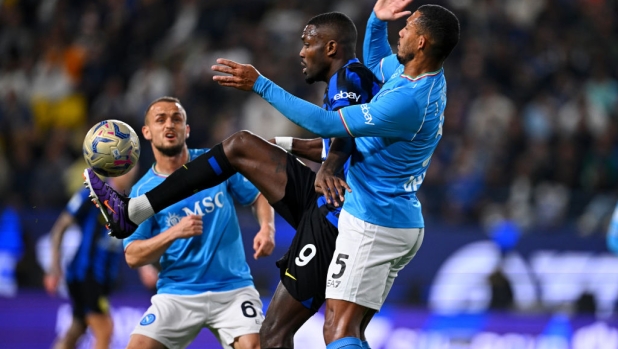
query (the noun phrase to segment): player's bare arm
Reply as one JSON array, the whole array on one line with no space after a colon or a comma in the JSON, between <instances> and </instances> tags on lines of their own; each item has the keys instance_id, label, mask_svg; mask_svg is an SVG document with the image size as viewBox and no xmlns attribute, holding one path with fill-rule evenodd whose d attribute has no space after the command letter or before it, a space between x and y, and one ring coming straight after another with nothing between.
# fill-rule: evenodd
<instances>
[{"instance_id":1,"label":"player's bare arm","mask_svg":"<svg viewBox=\"0 0 618 349\"><path fill-rule=\"evenodd\" d=\"M202 217L198 215L189 215L181 219L176 225L156 236L145 240L136 240L129 244L125 250L125 258L129 267L134 268L157 262L161 256L175 240L189 238L195 236L201 235L203 231L203 224Z\"/></svg>"},{"instance_id":2,"label":"player's bare arm","mask_svg":"<svg viewBox=\"0 0 618 349\"><path fill-rule=\"evenodd\" d=\"M345 163L351 154L354 145L352 138L334 138L329 152L325 161L316 175L315 183L314 184L316 191L324 196L329 204L334 204L337 208L344 200L345 191L351 192L352 190L348 185L339 175L342 171Z\"/></svg>"},{"instance_id":3,"label":"player's bare arm","mask_svg":"<svg viewBox=\"0 0 618 349\"><path fill-rule=\"evenodd\" d=\"M212 65L212 71L231 75L225 76L217 75L213 76L213 80L223 86L232 87L240 90L251 91L256 81L260 74L252 65L246 64L241 64L227 59L219 58L216 62L220 65Z\"/></svg>"},{"instance_id":4,"label":"player's bare arm","mask_svg":"<svg viewBox=\"0 0 618 349\"><path fill-rule=\"evenodd\" d=\"M403 10L414 0L378 0L375 5L373 9L375 13L377 18L383 21L393 21L411 15L411 11Z\"/></svg>"},{"instance_id":5,"label":"player's bare arm","mask_svg":"<svg viewBox=\"0 0 618 349\"><path fill-rule=\"evenodd\" d=\"M52 252L51 250L52 259L50 269L44 277L43 283L46 290L50 295L55 295L57 291L60 280L62 277L61 258L62 252L61 250L63 237L69 226L74 223L74 218L68 212L64 211L58 218L51 229L51 238Z\"/></svg>"},{"instance_id":6,"label":"player's bare arm","mask_svg":"<svg viewBox=\"0 0 618 349\"><path fill-rule=\"evenodd\" d=\"M275 239L274 211L273 209L263 195L259 195L253 205L253 210L257 220L260 225L260 229L254 238L253 247L255 252L253 258L257 259L261 257L265 257L270 255L274 249L275 245Z\"/></svg>"}]
</instances>

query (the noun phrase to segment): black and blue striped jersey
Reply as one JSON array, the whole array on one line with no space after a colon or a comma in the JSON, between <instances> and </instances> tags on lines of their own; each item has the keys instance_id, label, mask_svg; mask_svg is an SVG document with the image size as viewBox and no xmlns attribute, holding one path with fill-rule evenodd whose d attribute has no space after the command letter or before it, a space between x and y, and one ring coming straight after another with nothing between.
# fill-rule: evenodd
<instances>
[{"instance_id":1,"label":"black and blue striped jersey","mask_svg":"<svg viewBox=\"0 0 618 349\"><path fill-rule=\"evenodd\" d=\"M328 82L324 95L322 107L326 110L331 111L335 111L347 106L368 103L379 91L381 87L381 83L368 68L367 68L356 58L350 60L333 75ZM328 210L327 219L338 228L338 218L341 208L328 205ZM331 138L323 138L322 161L324 161L330 149L331 142ZM318 200L318 206L320 207L327 204L325 199L322 195ZM344 166L344 176L346 176L349 165L349 159Z\"/></svg>"},{"instance_id":2,"label":"black and blue striped jersey","mask_svg":"<svg viewBox=\"0 0 618 349\"><path fill-rule=\"evenodd\" d=\"M120 259L120 255L122 252L122 242L108 235L107 230L104 226L104 222L99 210L89 200L89 190L84 188L73 195L65 209L74 219L81 231L82 235L79 247L73 259L68 266L66 272L66 278L67 282L75 282L84 281L88 278L92 278L102 285L110 285L113 280L117 277Z\"/></svg>"}]
</instances>

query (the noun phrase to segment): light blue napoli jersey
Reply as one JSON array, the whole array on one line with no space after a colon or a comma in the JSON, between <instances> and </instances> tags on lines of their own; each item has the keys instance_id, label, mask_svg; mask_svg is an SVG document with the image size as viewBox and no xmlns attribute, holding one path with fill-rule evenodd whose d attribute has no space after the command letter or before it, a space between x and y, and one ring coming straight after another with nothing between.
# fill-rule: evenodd
<instances>
[{"instance_id":1,"label":"light blue napoli jersey","mask_svg":"<svg viewBox=\"0 0 618 349\"><path fill-rule=\"evenodd\" d=\"M441 137L446 103L446 84L443 69L415 77L403 75L403 68L388 46L385 23L372 16L378 23L375 27L370 18L365 39L366 63L375 75L386 83L369 103L345 107L336 112L326 111L292 96L261 75L252 88L289 119L302 127L323 137L355 137L356 147L352 154L347 180L352 190L346 197L343 208L355 217L374 224L394 228L424 228L421 205L415 194L423 181L433 153Z\"/></svg>"},{"instance_id":2,"label":"light blue napoli jersey","mask_svg":"<svg viewBox=\"0 0 618 349\"><path fill-rule=\"evenodd\" d=\"M236 174L226 181L216 186L199 192L190 197L164 209L138 226L136 232L124 240L125 250L132 241L148 239L160 234L179 222L181 218L193 214L201 214L204 225L204 231L202 235L174 241L160 259L161 269L157 286L158 293L190 295L209 291L222 292L253 285L249 267L246 261L239 224L234 206L233 199L237 200L241 205L253 204L259 194L258 190L240 174ZM156 173L153 166L133 187L131 198L143 194L160 184L166 177ZM191 161L208 149L189 149Z\"/></svg>"}]
</instances>

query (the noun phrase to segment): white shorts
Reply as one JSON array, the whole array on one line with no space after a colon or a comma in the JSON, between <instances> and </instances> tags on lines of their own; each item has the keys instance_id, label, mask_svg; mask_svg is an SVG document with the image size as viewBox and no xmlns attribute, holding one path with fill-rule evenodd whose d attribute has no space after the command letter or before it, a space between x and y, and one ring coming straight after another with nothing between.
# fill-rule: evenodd
<instances>
[{"instance_id":1,"label":"white shorts","mask_svg":"<svg viewBox=\"0 0 618 349\"><path fill-rule=\"evenodd\" d=\"M379 310L384 302L399 271L410 262L420 247L423 239L424 228L397 229L380 226L365 222L342 210L339 219L339 234L336 241L336 248L327 275L326 298L343 300L355 303L371 309Z\"/></svg>"},{"instance_id":2,"label":"white shorts","mask_svg":"<svg viewBox=\"0 0 618 349\"><path fill-rule=\"evenodd\" d=\"M253 287L245 287L236 290L221 292L209 292L193 295L156 294L151 299L151 305L132 333L143 335L156 340L171 349L187 347L203 328L209 328L224 348L231 348L235 338L249 334L258 334L264 318L261 301L257 290Z\"/></svg>"}]
</instances>

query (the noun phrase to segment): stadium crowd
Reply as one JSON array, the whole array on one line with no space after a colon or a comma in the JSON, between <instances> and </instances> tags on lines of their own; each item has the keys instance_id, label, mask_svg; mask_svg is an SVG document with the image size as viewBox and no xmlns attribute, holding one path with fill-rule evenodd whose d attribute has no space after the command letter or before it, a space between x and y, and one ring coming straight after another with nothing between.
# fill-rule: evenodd
<instances>
[{"instance_id":1,"label":"stadium crowd","mask_svg":"<svg viewBox=\"0 0 618 349\"><path fill-rule=\"evenodd\" d=\"M97 121L111 118L124 120L140 130L146 105L163 94L178 97L192 117L190 146L209 147L240 129L248 129L266 138L277 136L308 136L255 95L222 88L213 83L210 67L219 56L254 65L262 73L301 98L321 103L323 86L307 85L302 78L299 55L302 25L315 14L337 9L355 20L361 38L374 0L307 1L293 0L230 0L226 1L116 0L83 1L71 0L10 0L0 2L0 208L11 207L22 217L33 217L33 210L58 212L81 183L80 173L84 166L81 154L83 135ZM419 194L427 219L454 224L490 223L498 219L509 219L524 229L548 230L574 223L581 235L602 232L618 197L618 69L618 22L616 2L602 0L451 0L433 1L451 8L462 21L462 40L446 63L449 89L443 136ZM154 158L144 146L142 171L149 167ZM63 178L63 186L49 184L56 178ZM396 31L391 31L391 42L396 42ZM417 7L428 1L414 1Z\"/></svg>"}]
</instances>

